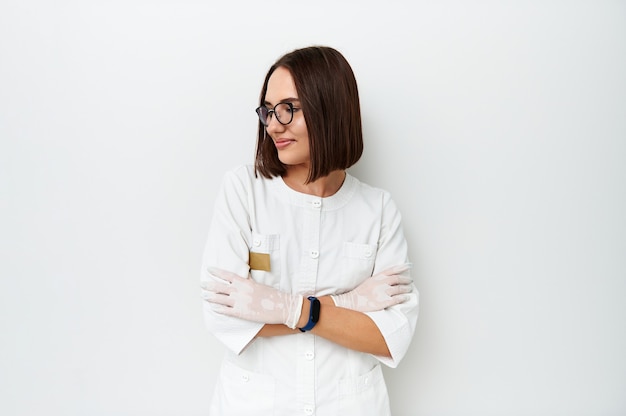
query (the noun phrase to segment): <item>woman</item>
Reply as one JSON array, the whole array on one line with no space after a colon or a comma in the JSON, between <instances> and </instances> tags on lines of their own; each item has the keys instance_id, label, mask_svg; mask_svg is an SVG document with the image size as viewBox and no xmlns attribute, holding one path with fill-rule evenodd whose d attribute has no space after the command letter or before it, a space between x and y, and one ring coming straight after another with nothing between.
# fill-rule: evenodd
<instances>
[{"instance_id":1,"label":"woman","mask_svg":"<svg viewBox=\"0 0 626 416\"><path fill-rule=\"evenodd\" d=\"M347 60L337 51L328 47L310 47L293 51L280 58L268 71L260 96L258 140L255 165L235 169L225 176L216 205L203 260L202 293L206 326L227 348L211 407L211 415L389 415L389 402L380 363L395 367L403 357L413 336L417 316L418 294L408 275L408 255L399 212L387 192L363 184L345 171L361 157L363 146L357 84Z\"/></svg>"}]
</instances>

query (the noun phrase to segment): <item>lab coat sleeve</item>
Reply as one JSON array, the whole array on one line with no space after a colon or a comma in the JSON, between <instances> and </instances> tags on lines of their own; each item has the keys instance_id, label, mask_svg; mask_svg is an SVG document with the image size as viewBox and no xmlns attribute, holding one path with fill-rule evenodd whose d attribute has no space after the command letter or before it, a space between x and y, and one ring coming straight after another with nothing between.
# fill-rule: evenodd
<instances>
[{"instance_id":1,"label":"lab coat sleeve","mask_svg":"<svg viewBox=\"0 0 626 416\"><path fill-rule=\"evenodd\" d=\"M407 351L414 334L418 316L419 294L416 287L412 284L412 291L408 294L409 300L401 304L379 311L365 313L376 323L384 338L391 355L391 358L378 356L375 357L384 364L393 368L397 367ZM401 215L396 205L386 192L383 199L381 231L378 246L374 274L393 266L409 262L407 245L401 225ZM411 270L403 273L408 276Z\"/></svg>"},{"instance_id":2,"label":"lab coat sleeve","mask_svg":"<svg viewBox=\"0 0 626 416\"><path fill-rule=\"evenodd\" d=\"M212 267L228 270L242 277L248 276L249 245L251 234L248 198L251 198L251 180L246 167L242 167L226 174L215 202L213 215L207 240L204 250L202 261L201 280L213 279L206 269ZM230 350L236 354L240 354L254 338L264 324L244 320L215 313L208 302L202 301L204 319L207 329Z\"/></svg>"}]
</instances>

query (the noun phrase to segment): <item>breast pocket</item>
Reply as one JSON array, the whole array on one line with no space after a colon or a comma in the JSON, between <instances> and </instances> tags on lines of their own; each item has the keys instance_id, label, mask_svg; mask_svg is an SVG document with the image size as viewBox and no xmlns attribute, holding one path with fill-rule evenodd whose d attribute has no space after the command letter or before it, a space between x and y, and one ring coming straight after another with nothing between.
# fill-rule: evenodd
<instances>
[{"instance_id":1,"label":"breast pocket","mask_svg":"<svg viewBox=\"0 0 626 416\"><path fill-rule=\"evenodd\" d=\"M268 415L273 414L275 402L275 379L271 376L257 373L245 370L234 364L228 361L224 361L220 373L220 378L217 385L211 405L210 415L248 416L257 414L260 415Z\"/></svg>"},{"instance_id":2,"label":"breast pocket","mask_svg":"<svg viewBox=\"0 0 626 416\"><path fill-rule=\"evenodd\" d=\"M280 279L280 266L281 262L280 255L280 236L277 234L263 234L253 233L250 248L249 263L253 279L258 282L269 286L278 287Z\"/></svg>"},{"instance_id":3,"label":"breast pocket","mask_svg":"<svg viewBox=\"0 0 626 416\"><path fill-rule=\"evenodd\" d=\"M377 247L375 245L351 242L344 242L342 250L342 267L343 281L347 285L345 289L352 289L364 280L371 275L374 267Z\"/></svg>"},{"instance_id":4,"label":"breast pocket","mask_svg":"<svg viewBox=\"0 0 626 416\"><path fill-rule=\"evenodd\" d=\"M338 381L339 415L382 416L389 416L390 410L388 395L381 367L378 363L373 369L363 375L352 378L344 379Z\"/></svg>"}]
</instances>

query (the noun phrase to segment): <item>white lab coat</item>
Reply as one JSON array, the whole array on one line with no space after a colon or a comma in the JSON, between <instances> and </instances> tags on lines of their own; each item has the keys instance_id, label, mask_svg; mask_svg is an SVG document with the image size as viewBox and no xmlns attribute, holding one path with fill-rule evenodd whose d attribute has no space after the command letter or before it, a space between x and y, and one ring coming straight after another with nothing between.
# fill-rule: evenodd
<instances>
[{"instance_id":1,"label":"white lab coat","mask_svg":"<svg viewBox=\"0 0 626 416\"><path fill-rule=\"evenodd\" d=\"M322 198L297 192L288 187L281 178L268 179L254 176L253 166L242 166L226 174L218 196L203 258L202 279L209 278L205 268L212 266L248 276L249 252L270 254L271 271L251 270L251 275L256 281L287 292L319 296L342 293L352 289L368 277L387 268L408 262L407 245L402 231L400 215L388 192L365 185L349 174L338 192L330 197ZM390 359L350 350L309 333L254 339L263 324L217 314L204 302L203 311L207 327L227 348L211 405L211 416L258 415L287 416L308 415L339 416L384 416L389 414L389 402L380 362L395 368L405 353L413 335L418 313L418 290L414 288L409 301L382 311L367 313L379 328L392 355Z\"/></svg>"}]
</instances>

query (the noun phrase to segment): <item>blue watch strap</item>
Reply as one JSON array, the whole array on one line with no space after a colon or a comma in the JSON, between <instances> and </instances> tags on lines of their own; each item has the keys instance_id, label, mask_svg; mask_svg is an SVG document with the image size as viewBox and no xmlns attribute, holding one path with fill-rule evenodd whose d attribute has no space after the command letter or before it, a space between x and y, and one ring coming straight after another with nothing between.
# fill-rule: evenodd
<instances>
[{"instance_id":1,"label":"blue watch strap","mask_svg":"<svg viewBox=\"0 0 626 416\"><path fill-rule=\"evenodd\" d=\"M316 324L319 320L321 307L320 301L315 297L311 296L307 298L310 302L310 308L309 319L307 323L304 327L298 329L302 332L310 331Z\"/></svg>"}]
</instances>

